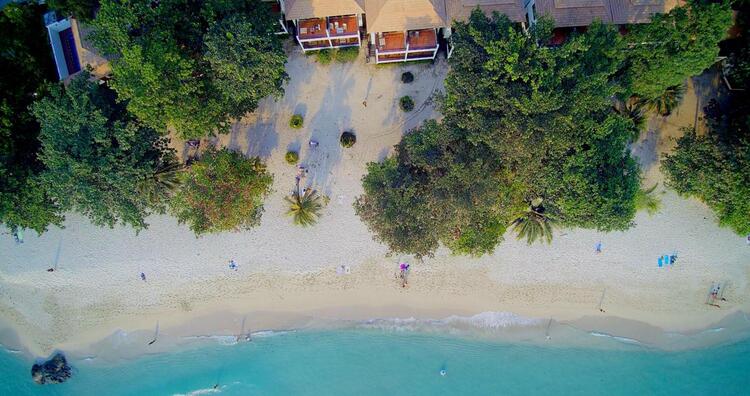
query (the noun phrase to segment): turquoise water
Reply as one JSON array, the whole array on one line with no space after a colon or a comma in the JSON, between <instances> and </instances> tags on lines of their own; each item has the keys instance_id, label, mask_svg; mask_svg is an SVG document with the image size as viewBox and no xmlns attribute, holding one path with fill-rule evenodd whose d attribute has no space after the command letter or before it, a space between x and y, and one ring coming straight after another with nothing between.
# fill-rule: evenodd
<instances>
[{"instance_id":1,"label":"turquoise water","mask_svg":"<svg viewBox=\"0 0 750 396\"><path fill-rule=\"evenodd\" d=\"M228 346L214 345L113 363L91 360L73 361L76 371L69 383L42 387L32 383L29 373L30 363L14 353L0 352L0 395L149 395L208 394L217 382L222 395L576 395L747 395L750 391L750 340L734 344L681 352L661 352L635 346L613 350L532 346L429 335L362 330L320 332L302 331L255 339L251 342ZM444 368L447 376L438 374Z\"/></svg>"}]
</instances>

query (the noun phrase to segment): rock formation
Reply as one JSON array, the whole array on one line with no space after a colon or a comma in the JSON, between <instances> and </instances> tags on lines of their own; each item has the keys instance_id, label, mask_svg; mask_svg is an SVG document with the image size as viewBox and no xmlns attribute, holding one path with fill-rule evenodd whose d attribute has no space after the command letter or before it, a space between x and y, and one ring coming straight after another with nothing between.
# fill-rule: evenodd
<instances>
[{"instance_id":1,"label":"rock formation","mask_svg":"<svg viewBox=\"0 0 750 396\"><path fill-rule=\"evenodd\" d=\"M39 384L48 384L61 383L69 379L72 375L71 368L67 363L66 359L62 353L57 352L48 360L40 364L33 364L31 371L32 377L35 382Z\"/></svg>"}]
</instances>

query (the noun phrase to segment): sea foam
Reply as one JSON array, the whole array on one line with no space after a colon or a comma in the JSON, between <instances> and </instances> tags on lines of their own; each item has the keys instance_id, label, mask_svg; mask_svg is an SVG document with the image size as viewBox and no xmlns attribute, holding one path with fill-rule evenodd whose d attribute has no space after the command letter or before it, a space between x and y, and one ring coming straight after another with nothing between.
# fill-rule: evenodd
<instances>
[{"instance_id":1,"label":"sea foam","mask_svg":"<svg viewBox=\"0 0 750 396\"><path fill-rule=\"evenodd\" d=\"M509 312L497 312L489 311L470 316L460 316L454 315L441 319L418 319L413 317L405 318L386 318L372 319L358 323L354 326L358 328L374 329L398 332L415 332L445 331L449 333L480 331L496 331L515 328L539 326L544 323L544 319L525 317Z\"/></svg>"}]
</instances>

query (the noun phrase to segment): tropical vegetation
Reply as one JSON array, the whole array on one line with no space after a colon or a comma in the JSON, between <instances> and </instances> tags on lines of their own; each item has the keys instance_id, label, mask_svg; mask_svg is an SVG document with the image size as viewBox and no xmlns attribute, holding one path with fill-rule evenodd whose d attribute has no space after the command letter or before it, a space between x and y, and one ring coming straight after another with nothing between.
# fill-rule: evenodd
<instances>
[{"instance_id":1,"label":"tropical vegetation","mask_svg":"<svg viewBox=\"0 0 750 396\"><path fill-rule=\"evenodd\" d=\"M750 235L750 135L747 128L750 124L750 117L745 116L745 130L737 130L737 135L721 137L716 130L701 136L691 130L678 140L678 145L674 153L667 155L662 162L667 178L667 185L675 189L678 193L699 198L715 211L721 225L729 227L740 235Z\"/></svg>"},{"instance_id":2,"label":"tropical vegetation","mask_svg":"<svg viewBox=\"0 0 750 396\"><path fill-rule=\"evenodd\" d=\"M538 44L551 42L552 21L542 17L527 32L498 13L489 18L476 9L467 23L454 22L452 38L454 49L441 106L443 121L428 121L404 136L393 154L380 163L371 163L363 180L364 194L355 201L355 211L390 251L430 256L441 244L458 254L480 255L492 252L510 226L526 242L550 241L556 227L582 227L601 231L624 230L632 226L636 210L658 211L660 200L640 187L640 171L627 146L638 137L646 122L645 112L648 107L665 116L679 104L684 79L703 71L715 62L719 46L732 22L729 4L691 0L666 15L656 15L651 24L631 25L625 37L612 27L595 22L584 32L575 32L562 44L553 48Z\"/></svg>"},{"instance_id":3,"label":"tropical vegetation","mask_svg":"<svg viewBox=\"0 0 750 396\"><path fill-rule=\"evenodd\" d=\"M399 106L403 112L409 112L413 110L414 108L414 103L413 99L409 96L404 96L400 98L399 102Z\"/></svg>"},{"instance_id":4,"label":"tropical vegetation","mask_svg":"<svg viewBox=\"0 0 750 396\"><path fill-rule=\"evenodd\" d=\"M237 231L246 230L259 225L263 209L263 200L271 191L273 176L267 171L264 163L257 157L248 158L240 153L224 148L220 150L208 149L199 160L191 164L188 170L180 174L180 187L169 202L170 212L182 223L186 223L193 232L197 235L227 231Z\"/></svg>"},{"instance_id":5,"label":"tropical vegetation","mask_svg":"<svg viewBox=\"0 0 750 396\"><path fill-rule=\"evenodd\" d=\"M413 82L414 80L414 76L412 72L408 71L404 72L403 72L401 76L401 82L405 84L408 84Z\"/></svg>"},{"instance_id":6,"label":"tropical vegetation","mask_svg":"<svg viewBox=\"0 0 750 396\"><path fill-rule=\"evenodd\" d=\"M353 146L356 142L356 136L353 132L349 131L344 131L340 137L340 142L341 146L345 148L349 148Z\"/></svg>"},{"instance_id":7,"label":"tropical vegetation","mask_svg":"<svg viewBox=\"0 0 750 396\"><path fill-rule=\"evenodd\" d=\"M294 114L290 119L289 126L294 129L299 129L303 127L304 120L302 115L296 114Z\"/></svg>"},{"instance_id":8,"label":"tropical vegetation","mask_svg":"<svg viewBox=\"0 0 750 396\"><path fill-rule=\"evenodd\" d=\"M545 214L545 209L541 204L543 200L537 199L522 213L510 224L517 234L517 239L526 239L527 243L530 245L537 241L543 241L549 244L552 240L554 220Z\"/></svg>"},{"instance_id":9,"label":"tropical vegetation","mask_svg":"<svg viewBox=\"0 0 750 396\"><path fill-rule=\"evenodd\" d=\"M164 213L167 197L175 185L173 173L176 169L174 151L167 148L166 140L155 131L134 119L116 99L116 94L105 86L90 81L88 72L82 72L73 79L65 89L60 86L54 87L50 95L32 105L32 112L41 126L39 138L41 149L38 155L45 168L38 177L49 196L61 212L76 211L89 217L94 224L112 227L119 223L128 225L139 231L147 226L145 219L150 213Z\"/></svg>"},{"instance_id":10,"label":"tropical vegetation","mask_svg":"<svg viewBox=\"0 0 750 396\"><path fill-rule=\"evenodd\" d=\"M67 16L73 16L78 20L84 22L88 22L93 19L96 10L99 5L99 0L47 0L46 3L50 9L54 10L60 13L60 15Z\"/></svg>"},{"instance_id":11,"label":"tropical vegetation","mask_svg":"<svg viewBox=\"0 0 750 396\"><path fill-rule=\"evenodd\" d=\"M687 0L684 5L673 9L667 14L653 14L651 23L630 25L628 33L627 64L622 73L628 81L627 85L629 93L648 100L659 97L668 88L682 85L687 77L697 75L715 63L719 52L718 43L726 37L729 28L732 24L732 11L728 1Z\"/></svg>"},{"instance_id":12,"label":"tropical vegetation","mask_svg":"<svg viewBox=\"0 0 750 396\"><path fill-rule=\"evenodd\" d=\"M655 195L655 191L659 184L655 184L655 185L649 188L645 189L640 189L637 193L635 199L635 203L637 211L645 210L651 217L660 211L662 202L660 198Z\"/></svg>"},{"instance_id":13,"label":"tropical vegetation","mask_svg":"<svg viewBox=\"0 0 750 396\"><path fill-rule=\"evenodd\" d=\"M683 195L698 198L715 211L720 224L743 236L750 235L750 115L750 74L734 73L732 83L734 88L745 88L745 91L732 91L724 100L726 104L710 103L705 109L707 129L703 134L690 128L678 141L675 150L662 158L662 168L665 172L667 185ZM740 30L734 39L728 41L729 57L738 69L750 68L745 57L750 49L750 6L739 4L740 10L737 16L737 25Z\"/></svg>"},{"instance_id":14,"label":"tropical vegetation","mask_svg":"<svg viewBox=\"0 0 750 396\"><path fill-rule=\"evenodd\" d=\"M284 69L286 59L280 38L274 34L278 23L270 11L268 3L257 0L204 0L196 1L176 0L156 2L149 0L118 1L114 0L102 0L100 9L91 24L93 29L89 37L102 54L111 57L113 78L110 83L130 112L147 125L163 133L173 129L179 137L190 139L227 131L231 120L255 109L260 98L270 95L280 96L283 92L282 84L288 77Z\"/></svg>"},{"instance_id":15,"label":"tropical vegetation","mask_svg":"<svg viewBox=\"0 0 750 396\"><path fill-rule=\"evenodd\" d=\"M288 164L293 165L297 164L299 160L299 155L297 151L293 151L289 150L285 155L285 160Z\"/></svg>"},{"instance_id":16,"label":"tropical vegetation","mask_svg":"<svg viewBox=\"0 0 750 396\"><path fill-rule=\"evenodd\" d=\"M659 96L643 101L647 108L652 110L656 113L662 116L669 116L672 112L680 103L685 92L685 88L684 84L666 88Z\"/></svg>"},{"instance_id":17,"label":"tropical vegetation","mask_svg":"<svg viewBox=\"0 0 750 396\"><path fill-rule=\"evenodd\" d=\"M61 225L62 219L59 210L44 189L38 177L44 166L37 156L40 146L38 138L40 127L36 119L29 109L34 100L45 95L49 84L57 80L57 73L51 54L47 32L43 23L43 16L46 11L43 5L9 3L0 10L0 49L0 95L0 222L13 232L22 229L31 229L41 234L51 225Z\"/></svg>"},{"instance_id":18,"label":"tropical vegetation","mask_svg":"<svg viewBox=\"0 0 750 396\"><path fill-rule=\"evenodd\" d=\"M316 190L309 188L300 193L298 184L292 195L284 198L290 206L287 214L292 217L294 224L306 227L314 225L317 221L324 205L323 200Z\"/></svg>"},{"instance_id":19,"label":"tropical vegetation","mask_svg":"<svg viewBox=\"0 0 750 396\"><path fill-rule=\"evenodd\" d=\"M553 222L560 227L582 227L606 231L626 229L631 226L635 210L635 196L639 188L639 169L626 148L636 128L632 120L613 110L611 98L625 91L618 74L625 63L625 43L614 28L600 24L593 24L586 33L576 34L560 47L550 48L537 45L551 38L551 22L542 18L528 34L504 16L496 15L489 18L476 10L468 23L456 23L453 35L454 50L441 109L445 117L442 122L428 121L404 137L393 155L381 163L371 163L363 180L364 194L354 203L357 214L392 251L428 256L441 244L460 254L482 255L493 251L510 225L526 240L549 240ZM528 206L538 198L543 204Z\"/></svg>"}]
</instances>

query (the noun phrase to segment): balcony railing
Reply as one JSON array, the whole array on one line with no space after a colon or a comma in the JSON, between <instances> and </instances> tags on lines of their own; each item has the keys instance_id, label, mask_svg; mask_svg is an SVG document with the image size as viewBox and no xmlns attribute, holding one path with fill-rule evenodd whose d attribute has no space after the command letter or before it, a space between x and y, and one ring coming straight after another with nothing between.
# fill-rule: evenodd
<instances>
[{"instance_id":1,"label":"balcony railing","mask_svg":"<svg viewBox=\"0 0 750 396\"><path fill-rule=\"evenodd\" d=\"M359 34L358 20L356 15L349 15L345 16L338 16L328 17L328 32L331 37L339 37L354 36Z\"/></svg>"},{"instance_id":2,"label":"balcony railing","mask_svg":"<svg viewBox=\"0 0 750 396\"><path fill-rule=\"evenodd\" d=\"M408 34L407 39L409 50L433 49L438 47L436 31L433 29L423 29L419 30L409 31Z\"/></svg>"},{"instance_id":3,"label":"balcony railing","mask_svg":"<svg viewBox=\"0 0 750 396\"><path fill-rule=\"evenodd\" d=\"M436 29L422 29L403 32L385 32L376 34L375 45L378 63L430 59L434 59L436 53L438 48Z\"/></svg>"},{"instance_id":4,"label":"balcony railing","mask_svg":"<svg viewBox=\"0 0 750 396\"><path fill-rule=\"evenodd\" d=\"M315 18L300 20L297 23L297 38L300 45L305 51L310 50L316 50L326 48L333 48L355 46L360 46L359 26L357 15L346 15L344 16L335 16L323 18Z\"/></svg>"},{"instance_id":5,"label":"balcony railing","mask_svg":"<svg viewBox=\"0 0 750 396\"><path fill-rule=\"evenodd\" d=\"M297 37L301 40L311 40L324 38L328 37L326 30L326 18L314 18L308 19L299 20L298 25L298 32Z\"/></svg>"}]
</instances>

